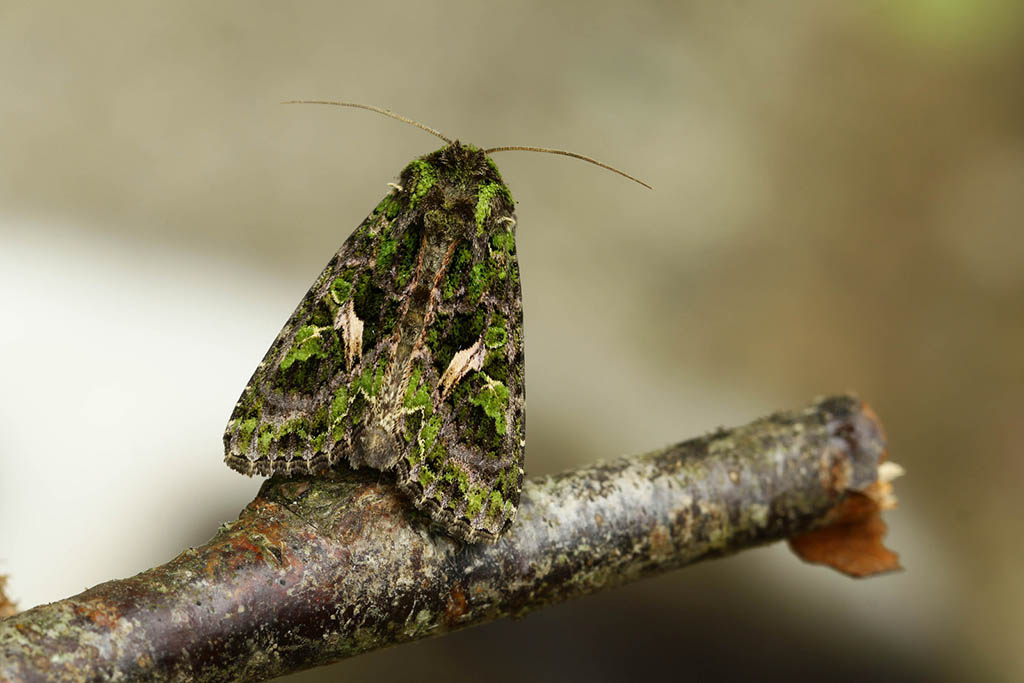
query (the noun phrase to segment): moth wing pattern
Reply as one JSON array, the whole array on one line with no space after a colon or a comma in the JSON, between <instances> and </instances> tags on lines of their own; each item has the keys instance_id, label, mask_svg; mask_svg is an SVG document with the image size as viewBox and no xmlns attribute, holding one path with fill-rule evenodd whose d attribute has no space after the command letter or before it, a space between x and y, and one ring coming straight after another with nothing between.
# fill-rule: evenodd
<instances>
[{"instance_id":1,"label":"moth wing pattern","mask_svg":"<svg viewBox=\"0 0 1024 683\"><path fill-rule=\"evenodd\" d=\"M509 205L507 213L488 223L482 235L474 228L452 243L433 294L435 301L425 325L422 342L412 354L410 380L407 385L405 427L411 445L396 467L399 486L437 521L460 537L494 540L515 518L522 484L525 425L525 395L521 291L515 241L515 225Z\"/></svg>"},{"instance_id":2,"label":"moth wing pattern","mask_svg":"<svg viewBox=\"0 0 1024 683\"><path fill-rule=\"evenodd\" d=\"M344 243L318 277L278 335L237 402L224 435L226 464L245 474L321 474L340 461L394 472L399 489L438 525L463 541L495 540L515 519L522 484L525 417L522 308L512 200L493 163L479 149L455 143L406 166L396 187Z\"/></svg>"}]
</instances>

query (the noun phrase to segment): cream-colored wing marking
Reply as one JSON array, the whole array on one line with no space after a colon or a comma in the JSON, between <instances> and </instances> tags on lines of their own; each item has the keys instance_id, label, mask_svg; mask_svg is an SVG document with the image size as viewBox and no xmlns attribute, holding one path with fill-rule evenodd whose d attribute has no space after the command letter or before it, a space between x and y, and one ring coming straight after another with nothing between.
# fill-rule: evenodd
<instances>
[{"instance_id":1,"label":"cream-colored wing marking","mask_svg":"<svg viewBox=\"0 0 1024 683\"><path fill-rule=\"evenodd\" d=\"M485 354L485 346L481 337L471 346L455 353L439 382L440 390L440 398L442 403L454 387L467 373L474 370L479 371L483 366Z\"/></svg>"},{"instance_id":2,"label":"cream-colored wing marking","mask_svg":"<svg viewBox=\"0 0 1024 683\"><path fill-rule=\"evenodd\" d=\"M354 308L354 301L350 298L345 305L338 309L334 323L334 328L340 330L345 348L346 368L349 372L362 354L362 342L364 323L356 314Z\"/></svg>"}]
</instances>

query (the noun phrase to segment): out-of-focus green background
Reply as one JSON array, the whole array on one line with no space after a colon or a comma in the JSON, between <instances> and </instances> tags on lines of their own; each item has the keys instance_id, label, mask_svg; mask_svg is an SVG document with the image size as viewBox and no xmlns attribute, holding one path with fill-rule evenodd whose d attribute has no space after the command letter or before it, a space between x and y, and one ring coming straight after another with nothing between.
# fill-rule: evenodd
<instances>
[{"instance_id":1,"label":"out-of-focus green background","mask_svg":"<svg viewBox=\"0 0 1024 683\"><path fill-rule=\"evenodd\" d=\"M653 192L575 160L519 153L495 156L517 200L528 353L528 475L656 447L831 393L856 390L887 425L892 458L909 471L896 485L902 507L887 515L906 572L860 582L802 563L781 546L741 554L504 622L356 658L290 680L617 681L668 672L675 678L1009 681L1024 679L1024 519L1021 432L1024 386L1024 6L1013 0L868 0L859 3L682 1L481 3L435 0L426 2L4 3L0 8L0 571L11 575L9 591L26 608L161 563L237 514L259 486L221 465L221 429L251 371L310 282L407 161L440 145L421 131L366 112L276 104L290 98L339 98L387 106L473 144L557 146L593 155L647 179Z\"/></svg>"}]
</instances>

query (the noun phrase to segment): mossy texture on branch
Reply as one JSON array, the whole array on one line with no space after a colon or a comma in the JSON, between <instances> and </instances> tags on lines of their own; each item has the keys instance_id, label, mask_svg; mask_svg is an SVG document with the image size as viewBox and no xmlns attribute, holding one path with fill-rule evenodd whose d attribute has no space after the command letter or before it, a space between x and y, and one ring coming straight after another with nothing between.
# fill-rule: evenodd
<instances>
[{"instance_id":1,"label":"mossy texture on branch","mask_svg":"<svg viewBox=\"0 0 1024 683\"><path fill-rule=\"evenodd\" d=\"M225 525L207 545L187 550L168 563L128 579L104 583L68 599L35 608L0 622L0 679L27 680L115 678L218 681L261 680L387 646L505 617L717 556L786 538L818 527L837 504L875 483L886 446L878 422L857 398L823 398L803 411L777 414L733 430L724 430L651 453L592 465L525 483L518 521L496 544L465 545L429 528L430 521L375 472L340 469L323 478L269 479L236 521Z\"/></svg>"}]
</instances>

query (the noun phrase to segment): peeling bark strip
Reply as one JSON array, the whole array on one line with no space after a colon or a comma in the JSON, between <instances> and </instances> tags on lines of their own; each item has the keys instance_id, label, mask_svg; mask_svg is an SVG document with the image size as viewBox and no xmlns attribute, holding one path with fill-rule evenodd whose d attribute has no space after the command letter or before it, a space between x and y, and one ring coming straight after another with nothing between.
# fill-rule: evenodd
<instances>
[{"instance_id":1,"label":"peeling bark strip","mask_svg":"<svg viewBox=\"0 0 1024 683\"><path fill-rule=\"evenodd\" d=\"M464 545L428 529L429 521L376 472L341 470L327 478L270 479L236 521L225 525L207 545L187 550L171 562L128 579L107 582L68 599L35 608L0 622L0 680L30 680L115 678L214 681L259 680L323 664L371 650L509 616L714 557L779 540L818 527L836 506L876 482L886 446L879 425L865 405L851 397L826 398L799 412L777 414L734 430L724 430L649 454L607 462L527 482L517 523L495 544Z\"/></svg>"}]
</instances>

